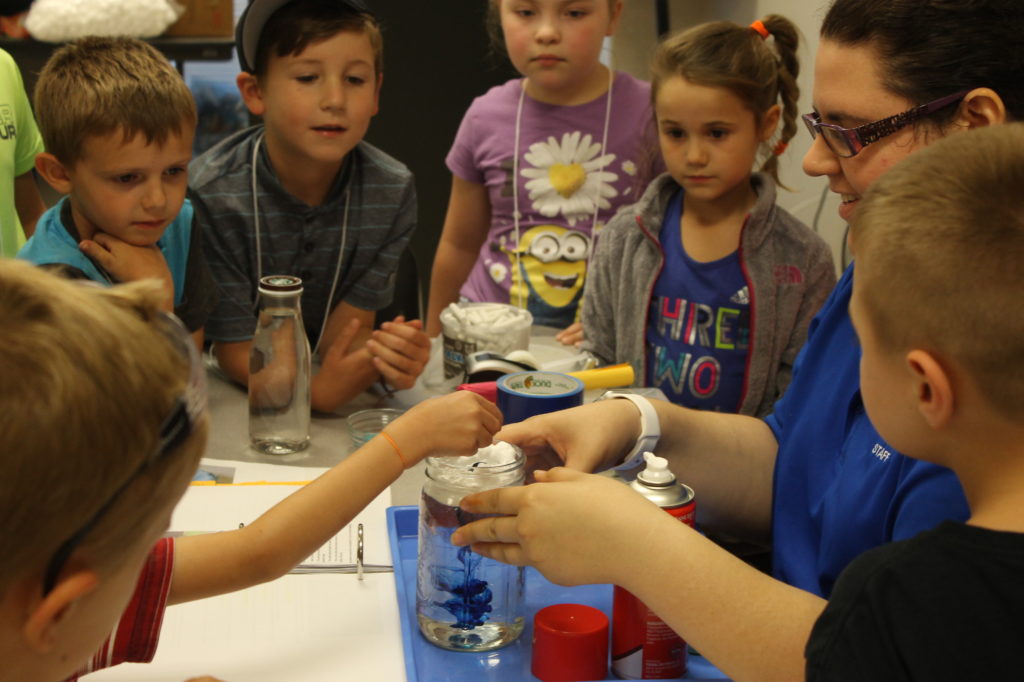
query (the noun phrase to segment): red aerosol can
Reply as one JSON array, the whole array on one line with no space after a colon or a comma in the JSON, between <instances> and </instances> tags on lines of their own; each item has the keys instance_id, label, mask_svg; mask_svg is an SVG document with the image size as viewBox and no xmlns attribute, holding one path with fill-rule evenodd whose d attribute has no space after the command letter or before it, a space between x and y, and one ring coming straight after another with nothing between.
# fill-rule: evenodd
<instances>
[{"instance_id":1,"label":"red aerosol can","mask_svg":"<svg viewBox=\"0 0 1024 682\"><path fill-rule=\"evenodd\" d=\"M615 586L613 599L612 668L617 676L624 679L670 679L685 675L687 662L687 645L674 631L632 594L619 586ZM629 485L635 490L660 506L670 514L691 527L695 527L695 497L692 489L678 482L667 466L667 460L648 452L643 455L647 466Z\"/></svg>"}]
</instances>

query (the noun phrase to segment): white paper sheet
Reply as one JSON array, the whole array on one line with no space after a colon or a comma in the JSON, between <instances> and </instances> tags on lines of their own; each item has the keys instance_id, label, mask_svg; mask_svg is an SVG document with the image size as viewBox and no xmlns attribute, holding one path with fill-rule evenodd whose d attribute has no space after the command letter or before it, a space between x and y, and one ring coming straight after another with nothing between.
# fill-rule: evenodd
<instances>
[{"instance_id":1,"label":"white paper sheet","mask_svg":"<svg viewBox=\"0 0 1024 682\"><path fill-rule=\"evenodd\" d=\"M242 524L249 524L270 508L303 486L298 485L278 484L243 484L190 486L172 515L170 530L177 532L211 532L236 529ZM379 495L353 520L312 557L314 563L322 563L350 565L354 567L358 524L362 524L364 533L364 565L391 566L391 561L386 522L386 510L389 505L390 492L386 490Z\"/></svg>"}]
</instances>

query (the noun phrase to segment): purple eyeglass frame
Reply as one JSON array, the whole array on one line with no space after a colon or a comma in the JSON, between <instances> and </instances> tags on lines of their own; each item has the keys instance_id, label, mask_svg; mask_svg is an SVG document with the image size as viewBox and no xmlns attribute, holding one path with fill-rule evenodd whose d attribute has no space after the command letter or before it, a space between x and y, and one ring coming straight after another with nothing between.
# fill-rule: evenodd
<instances>
[{"instance_id":1,"label":"purple eyeglass frame","mask_svg":"<svg viewBox=\"0 0 1024 682\"><path fill-rule=\"evenodd\" d=\"M935 112L962 100L970 90L964 90L880 120L853 128L845 128L837 125L821 122L819 112L813 112L801 116L813 139L820 133L833 153L842 158L849 158L854 156L866 146L903 128L924 116ZM846 148L836 149L840 141Z\"/></svg>"}]
</instances>

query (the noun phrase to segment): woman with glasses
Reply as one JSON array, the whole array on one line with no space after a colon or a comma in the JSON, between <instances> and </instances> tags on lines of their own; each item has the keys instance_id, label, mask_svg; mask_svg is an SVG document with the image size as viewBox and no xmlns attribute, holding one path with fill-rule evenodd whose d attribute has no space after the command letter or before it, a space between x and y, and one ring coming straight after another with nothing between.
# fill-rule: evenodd
<instances>
[{"instance_id":1,"label":"woman with glasses","mask_svg":"<svg viewBox=\"0 0 1024 682\"><path fill-rule=\"evenodd\" d=\"M637 499L612 479L561 469L538 476L555 484L530 486L515 494L480 495L463 502L472 512L512 515L479 521L460 530L454 539L463 543L487 542L478 551L518 563L532 563L558 583L611 582L636 587L642 599L719 668L737 680L803 679L806 640L841 570L861 552L935 526L945 519L965 520L968 513L961 486L950 470L904 457L879 436L866 415L860 395L858 343L848 314L853 272L848 269L813 323L786 393L766 419L694 411L659 401L608 400L508 426L497 438L559 455L569 469L591 471L617 465L625 452L656 448L676 475L696 491L699 524L706 530L772 543L773 579L752 569L681 524L664 524L663 512ZM812 113L804 119L816 140L803 161L806 173L827 177L831 190L842 195L841 217L852 220L860 197L874 181L904 157L944 136L1024 117L1024 4L1016 0L836 0L826 14L815 64Z\"/></svg>"}]
</instances>

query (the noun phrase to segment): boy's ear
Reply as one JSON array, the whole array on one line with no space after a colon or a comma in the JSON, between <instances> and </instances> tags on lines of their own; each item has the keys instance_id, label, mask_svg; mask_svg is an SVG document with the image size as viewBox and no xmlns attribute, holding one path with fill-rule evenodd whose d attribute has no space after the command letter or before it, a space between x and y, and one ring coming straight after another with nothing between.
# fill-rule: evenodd
<instances>
[{"instance_id":1,"label":"boy's ear","mask_svg":"<svg viewBox=\"0 0 1024 682\"><path fill-rule=\"evenodd\" d=\"M983 87L970 90L961 103L957 116L957 124L967 128L976 128L1007 122L1007 113L1005 103L997 92L989 88Z\"/></svg>"},{"instance_id":2,"label":"boy's ear","mask_svg":"<svg viewBox=\"0 0 1024 682\"><path fill-rule=\"evenodd\" d=\"M937 430L944 428L952 419L955 407L954 393L949 374L943 366L931 353L916 348L908 353L905 360L908 369L916 383L915 387L918 410L930 428Z\"/></svg>"},{"instance_id":3,"label":"boy's ear","mask_svg":"<svg viewBox=\"0 0 1024 682\"><path fill-rule=\"evenodd\" d=\"M767 142L775 133L781 114L781 109L779 105L775 104L766 111L761 121L760 138L761 142Z\"/></svg>"},{"instance_id":4,"label":"boy's ear","mask_svg":"<svg viewBox=\"0 0 1024 682\"><path fill-rule=\"evenodd\" d=\"M95 589L99 583L98 575L93 570L81 569L61 577L52 591L37 601L30 601L30 607L22 629L25 641L34 652L42 654L48 653L56 645L58 632L66 615L70 612L76 603ZM39 583L35 581L27 581L30 589L39 589Z\"/></svg>"},{"instance_id":5,"label":"boy's ear","mask_svg":"<svg viewBox=\"0 0 1024 682\"><path fill-rule=\"evenodd\" d=\"M37 154L35 160L35 166L40 175L59 193L66 194L70 192L72 188L72 182L67 167L61 162L51 153L44 152Z\"/></svg>"},{"instance_id":6,"label":"boy's ear","mask_svg":"<svg viewBox=\"0 0 1024 682\"><path fill-rule=\"evenodd\" d=\"M244 102L251 113L256 116L262 116L266 109L261 90L256 76L247 72L240 72L236 78L236 84L239 91Z\"/></svg>"},{"instance_id":7,"label":"boy's ear","mask_svg":"<svg viewBox=\"0 0 1024 682\"><path fill-rule=\"evenodd\" d=\"M380 72L377 76L376 88L374 98L374 110L372 115L376 115L379 111L379 106L380 94L382 89L384 74Z\"/></svg>"}]
</instances>

